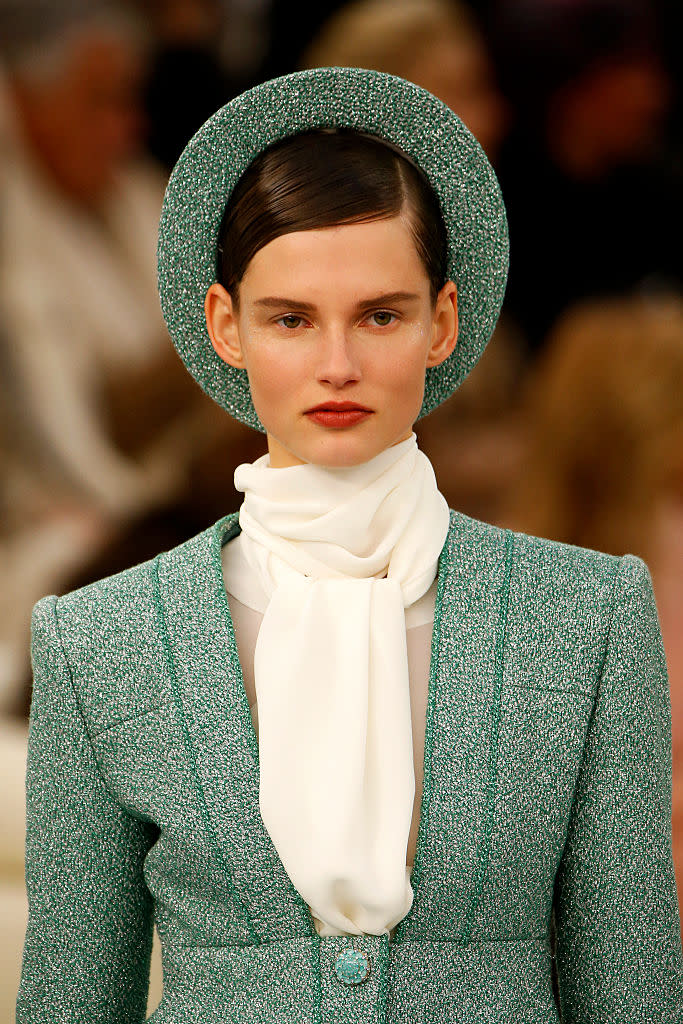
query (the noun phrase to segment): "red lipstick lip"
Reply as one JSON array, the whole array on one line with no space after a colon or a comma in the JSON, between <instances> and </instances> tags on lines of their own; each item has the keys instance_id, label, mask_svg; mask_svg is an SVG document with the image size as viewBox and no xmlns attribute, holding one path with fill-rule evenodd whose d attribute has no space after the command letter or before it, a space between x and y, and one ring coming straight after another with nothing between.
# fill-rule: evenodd
<instances>
[{"instance_id":1,"label":"red lipstick lip","mask_svg":"<svg viewBox=\"0 0 683 1024\"><path fill-rule=\"evenodd\" d=\"M320 411L330 411L334 412L355 411L372 412L372 410L357 403L349 402L343 402L339 403L333 402L326 402L305 411L309 413Z\"/></svg>"}]
</instances>

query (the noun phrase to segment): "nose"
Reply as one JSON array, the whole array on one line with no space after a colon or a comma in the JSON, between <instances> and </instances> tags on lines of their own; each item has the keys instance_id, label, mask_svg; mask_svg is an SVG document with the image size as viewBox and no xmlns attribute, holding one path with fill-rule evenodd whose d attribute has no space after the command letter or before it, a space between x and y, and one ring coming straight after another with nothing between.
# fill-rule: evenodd
<instances>
[{"instance_id":1,"label":"nose","mask_svg":"<svg viewBox=\"0 0 683 1024\"><path fill-rule=\"evenodd\" d=\"M319 383L327 383L339 389L350 382L357 382L360 378L360 370L356 348L350 335L343 328L331 328L320 335L319 356L316 376Z\"/></svg>"}]
</instances>

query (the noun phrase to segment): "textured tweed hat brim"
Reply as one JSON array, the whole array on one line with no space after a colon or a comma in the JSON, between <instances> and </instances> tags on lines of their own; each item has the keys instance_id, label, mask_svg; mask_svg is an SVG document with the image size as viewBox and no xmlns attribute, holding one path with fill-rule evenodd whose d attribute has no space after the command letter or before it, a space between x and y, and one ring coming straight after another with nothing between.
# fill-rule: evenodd
<instances>
[{"instance_id":1,"label":"textured tweed hat brim","mask_svg":"<svg viewBox=\"0 0 683 1024\"><path fill-rule=\"evenodd\" d=\"M444 363L426 370L425 392L420 418L432 410L455 390L476 363L491 336L500 311L507 278L509 246L506 215L497 179L479 143L452 110L429 92L401 78L374 71L351 68L318 68L276 78L246 91L219 110L199 129L182 153L169 179L161 214L158 249L158 280L162 311L175 346L189 371L206 392L235 418L260 431L264 429L253 407L246 370L230 367L214 352L205 323L204 301L207 290L216 279L216 247L225 206L241 174L261 151L284 137L319 126L353 127L386 140L401 148L423 170L439 198L448 234L448 278L457 283L459 332L454 352Z\"/></svg>"}]
</instances>

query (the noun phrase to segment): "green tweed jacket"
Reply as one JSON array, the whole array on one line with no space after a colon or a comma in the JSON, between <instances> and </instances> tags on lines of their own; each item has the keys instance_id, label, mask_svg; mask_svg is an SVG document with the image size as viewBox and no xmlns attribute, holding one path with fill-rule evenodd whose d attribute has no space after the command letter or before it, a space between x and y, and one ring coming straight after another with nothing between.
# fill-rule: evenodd
<instances>
[{"instance_id":1,"label":"green tweed jacket","mask_svg":"<svg viewBox=\"0 0 683 1024\"><path fill-rule=\"evenodd\" d=\"M671 712L665 658L649 570L634 554L619 557L506 530L454 512L440 561L427 712L423 797L413 878L414 903L394 935L318 936L306 905L290 881L259 815L259 750L244 688L221 570L220 547L240 529L234 514L168 552L61 598L45 597L34 608L32 651L34 671L27 770L26 879L29 913L17 1007L17 1024L137 1024L145 1019L153 928L156 923L162 948L164 995L150 1021L168 1024L556 1024L683 1024L683 959L671 836ZM339 956L351 948L369 959L355 979L343 973ZM558 1009L551 984L553 957L559 986Z\"/></svg>"}]
</instances>

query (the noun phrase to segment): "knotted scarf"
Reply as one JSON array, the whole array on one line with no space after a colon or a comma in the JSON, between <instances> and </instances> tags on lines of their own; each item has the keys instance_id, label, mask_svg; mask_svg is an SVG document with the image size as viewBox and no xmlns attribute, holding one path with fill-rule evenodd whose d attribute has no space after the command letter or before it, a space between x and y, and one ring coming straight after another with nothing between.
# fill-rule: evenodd
<instances>
[{"instance_id":1,"label":"knotted scarf","mask_svg":"<svg viewBox=\"0 0 683 1024\"><path fill-rule=\"evenodd\" d=\"M415 792L405 612L432 585L449 526L448 504L438 489L430 460L418 449L415 433L363 464L335 469L309 463L283 468L271 468L268 455L236 468L235 487L245 495L239 516L245 556L269 597L254 651L254 677L259 713L260 813L292 884L326 927L323 934L387 933L406 915L414 900L406 854Z\"/></svg>"}]
</instances>

